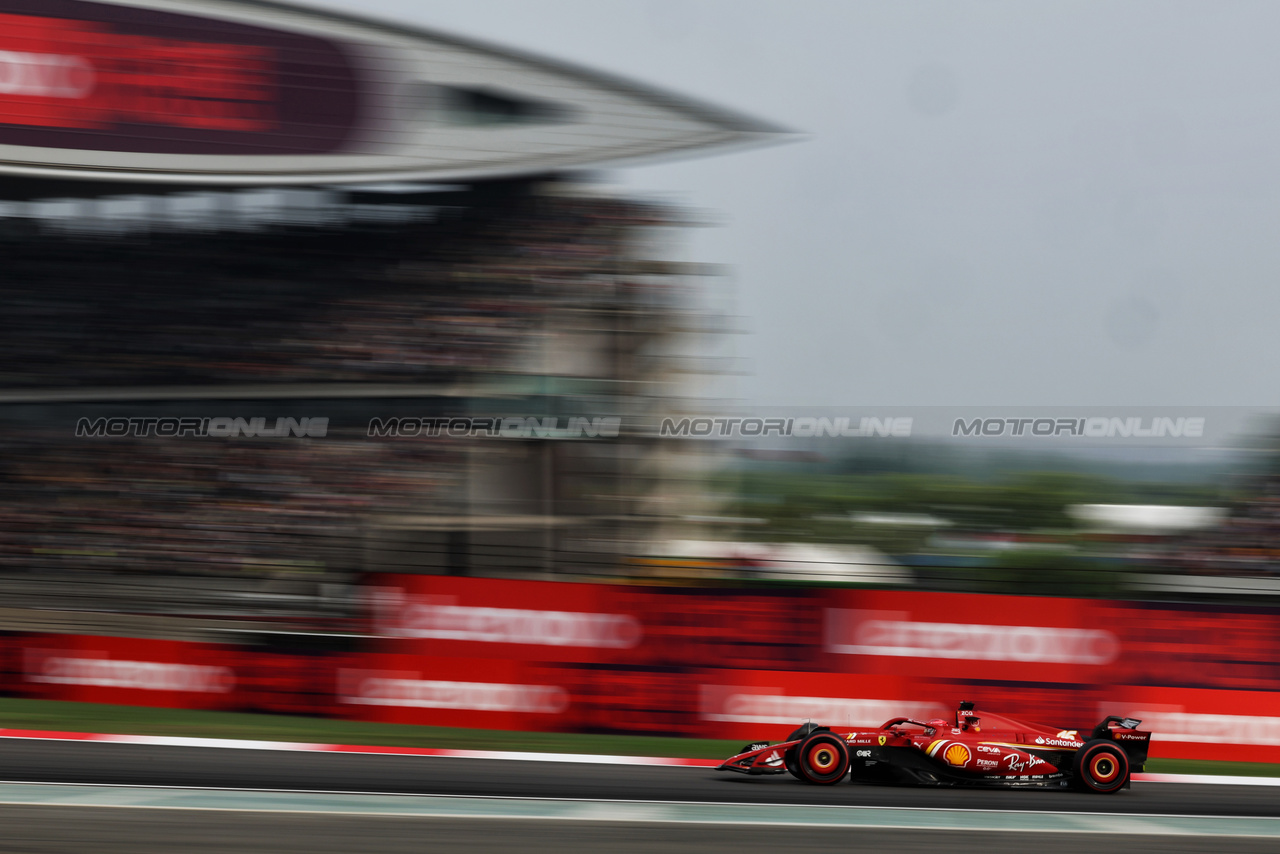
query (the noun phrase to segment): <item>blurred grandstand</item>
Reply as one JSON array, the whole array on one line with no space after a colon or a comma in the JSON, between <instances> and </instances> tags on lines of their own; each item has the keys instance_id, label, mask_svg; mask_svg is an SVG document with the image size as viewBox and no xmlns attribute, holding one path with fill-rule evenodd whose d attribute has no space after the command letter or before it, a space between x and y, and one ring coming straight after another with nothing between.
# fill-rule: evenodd
<instances>
[{"instance_id":1,"label":"blurred grandstand","mask_svg":"<svg viewBox=\"0 0 1280 854\"><path fill-rule=\"evenodd\" d=\"M448 35L291 7L185 0L162 11L104 2L39 11L14 3L0 45L15 85L0 93L0 325L0 627L175 635L210 626L335 632L360 629L359 577L373 571L536 577L617 576L671 516L673 463L637 426L681 386L683 340L714 327L691 294L710 267L670 262L663 238L687 224L681 211L611 196L585 176L600 165L777 138L777 128L628 81ZM534 426L518 437L434 430L405 435L369 429L372 418L528 418ZM224 418L249 429L233 437L130 430L105 433L105 418L147 423ZM266 436L253 418L311 423L306 435ZM575 434L545 427L573 418L589 426Z\"/></svg>"},{"instance_id":2,"label":"blurred grandstand","mask_svg":"<svg viewBox=\"0 0 1280 854\"><path fill-rule=\"evenodd\" d=\"M677 225L679 212L597 195L587 186L543 179L424 194L318 192L326 216L316 224L228 221L224 203L218 219L138 221L129 233L101 233L91 218L7 221L3 377L3 500L0 504L0 586L7 606L285 621L312 628L341 628L356 616L355 580L370 570L500 575L615 575L658 519L643 505L666 473L636 438L572 440L434 436L368 437L369 418L399 416L611 416L628 422L674 392L669 339L699 324L686 297L689 275L706 271L637 255L645 231ZM324 438L77 437L74 425L82 418L247 415L328 416ZM380 197L392 210L371 217Z\"/></svg>"},{"instance_id":3,"label":"blurred grandstand","mask_svg":"<svg viewBox=\"0 0 1280 854\"><path fill-rule=\"evenodd\" d=\"M662 259L663 237L688 224L679 209L622 200L577 177L556 175L449 186L413 185L85 197L72 203L12 197L0 242L6 261L0 392L0 588L7 627L181 634L213 628L362 631L361 577L378 571L536 578L649 577L745 578L999 592L1248 598L1275 586L1275 485L1269 478L1177 487L1023 471L1001 481L995 457L982 463L987 482L959 479L945 469L951 451L918 444L900 461L873 446L836 466L806 450L711 483L693 476L716 460L715 444L657 440L650 429L653 413L687 409L695 339L724 326L697 298L713 268ZM370 418L512 417L620 417L617 437L371 436ZM83 419L328 417L323 437L85 436L76 431ZM62 188L23 183L13 195Z\"/></svg>"}]
</instances>

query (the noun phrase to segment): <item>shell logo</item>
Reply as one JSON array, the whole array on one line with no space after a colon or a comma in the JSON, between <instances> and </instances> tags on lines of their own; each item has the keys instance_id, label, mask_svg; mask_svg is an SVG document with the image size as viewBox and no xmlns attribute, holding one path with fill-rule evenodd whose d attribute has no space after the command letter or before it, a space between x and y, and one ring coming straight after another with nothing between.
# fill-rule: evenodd
<instances>
[{"instance_id":1,"label":"shell logo","mask_svg":"<svg viewBox=\"0 0 1280 854\"><path fill-rule=\"evenodd\" d=\"M944 758L950 765L960 767L966 765L970 759L970 752L966 746L957 743L948 747L944 753Z\"/></svg>"}]
</instances>

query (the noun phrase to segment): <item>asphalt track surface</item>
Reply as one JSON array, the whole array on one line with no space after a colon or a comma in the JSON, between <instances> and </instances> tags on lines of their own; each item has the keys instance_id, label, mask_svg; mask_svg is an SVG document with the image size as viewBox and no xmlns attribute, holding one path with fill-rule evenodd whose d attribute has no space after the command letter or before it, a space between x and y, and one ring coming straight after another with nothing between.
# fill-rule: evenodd
<instances>
[{"instance_id":1,"label":"asphalt track surface","mask_svg":"<svg viewBox=\"0 0 1280 854\"><path fill-rule=\"evenodd\" d=\"M1108 813L1280 817L1280 788L1144 783L1107 797L1072 791L929 789L842 784L825 787L806 785L787 775L752 777L705 768L605 765L387 755L315 753L123 744L0 739L0 779L10 781L175 786L222 788L585 799L925 807L958 809L1053 810Z\"/></svg>"},{"instance_id":2,"label":"asphalt track surface","mask_svg":"<svg viewBox=\"0 0 1280 854\"><path fill-rule=\"evenodd\" d=\"M0 739L0 780L49 783L449 795L461 796L716 803L888 806L945 809L1239 817L1280 817L1280 789L1263 787L1141 783L1113 797L1072 792L920 789L841 784L829 787L806 786L788 776L748 777L701 768L605 765L384 755L346 754ZM0 805L0 850L36 853L59 851L303 851L320 854L331 851L396 852L406 851L531 852L607 850L614 854L644 851L803 851L879 849L883 851L1036 851L1040 854L1082 850L1259 852L1277 850L1277 839L1227 839L1027 833L770 827L737 828L720 825L637 824L607 820L579 822L142 810Z\"/></svg>"}]
</instances>

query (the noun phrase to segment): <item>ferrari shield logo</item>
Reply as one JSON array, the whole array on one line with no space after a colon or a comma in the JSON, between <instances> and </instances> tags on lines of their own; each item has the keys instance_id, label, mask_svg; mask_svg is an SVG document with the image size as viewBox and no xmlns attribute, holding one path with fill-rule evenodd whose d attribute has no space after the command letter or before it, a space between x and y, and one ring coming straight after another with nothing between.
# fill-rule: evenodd
<instances>
[{"instance_id":1,"label":"ferrari shield logo","mask_svg":"<svg viewBox=\"0 0 1280 854\"><path fill-rule=\"evenodd\" d=\"M883 746L886 743L887 737L883 735L878 737L879 745Z\"/></svg>"}]
</instances>

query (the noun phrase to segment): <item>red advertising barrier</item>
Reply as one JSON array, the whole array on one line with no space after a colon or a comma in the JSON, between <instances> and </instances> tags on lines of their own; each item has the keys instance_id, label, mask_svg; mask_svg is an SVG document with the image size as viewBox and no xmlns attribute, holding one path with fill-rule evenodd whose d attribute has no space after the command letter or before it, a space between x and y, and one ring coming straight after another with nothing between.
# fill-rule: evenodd
<instances>
[{"instance_id":1,"label":"red advertising barrier","mask_svg":"<svg viewBox=\"0 0 1280 854\"><path fill-rule=\"evenodd\" d=\"M898 715L925 720L955 713L948 695L938 693L936 686L901 675L868 675L844 673L786 673L774 671L705 671L699 675L697 719L700 724L698 736L746 740L781 740L799 725L810 720L838 728L873 728Z\"/></svg>"},{"instance_id":2,"label":"red advertising barrier","mask_svg":"<svg viewBox=\"0 0 1280 854\"><path fill-rule=\"evenodd\" d=\"M280 653L235 645L99 636L43 634L0 635L0 669L9 692L31 698L159 707L223 710L242 710L328 716L339 711L335 702L335 656Z\"/></svg>"},{"instance_id":3,"label":"red advertising barrier","mask_svg":"<svg viewBox=\"0 0 1280 854\"><path fill-rule=\"evenodd\" d=\"M370 590L374 632L387 640L380 648L392 651L439 656L507 657L524 660L677 667L734 667L764 669L806 670L818 667L823 623L820 599L810 592L742 591L705 588L658 589L611 585L472 579L436 576L375 575Z\"/></svg>"},{"instance_id":4,"label":"red advertising barrier","mask_svg":"<svg viewBox=\"0 0 1280 854\"><path fill-rule=\"evenodd\" d=\"M994 679L1004 681L1079 683L1093 682L1112 668L1122 655L1122 642L1109 603L1084 600L1008 596L839 590L827 596L824 648L830 670L862 673L910 673L918 679Z\"/></svg>"},{"instance_id":5,"label":"red advertising barrier","mask_svg":"<svg viewBox=\"0 0 1280 854\"><path fill-rule=\"evenodd\" d=\"M1121 710L1116 713L1136 716L1143 720L1143 728L1152 731L1151 757L1159 757L1256 762L1280 762L1280 694L1272 692L1212 690L1201 689L1124 686L1118 689Z\"/></svg>"},{"instance_id":6,"label":"red advertising barrier","mask_svg":"<svg viewBox=\"0 0 1280 854\"><path fill-rule=\"evenodd\" d=\"M625 660L645 639L642 597L630 589L603 585L418 576L377 576L369 590L375 633L385 639L379 650L438 657L505 658L526 661L559 661L603 663Z\"/></svg>"},{"instance_id":7,"label":"red advertising barrier","mask_svg":"<svg viewBox=\"0 0 1280 854\"><path fill-rule=\"evenodd\" d=\"M1269 610L1031 597L840 589L732 590L514 581L422 576L380 576L370 588L374 634L352 651L335 652L67 635L0 635L0 661L10 693L43 698L157 706L314 714L411 724L526 730L648 733L741 739L781 738L806 719L856 730L902 714L925 718L943 715L960 700L1034 722L1067 728L1088 728L1110 713L1138 717L1154 732L1152 756L1280 761L1280 624Z\"/></svg>"},{"instance_id":8,"label":"red advertising barrier","mask_svg":"<svg viewBox=\"0 0 1280 854\"><path fill-rule=\"evenodd\" d=\"M19 639L19 692L33 698L177 708L232 709L245 705L237 670L241 653L235 647L149 639L69 635L35 635Z\"/></svg>"},{"instance_id":9,"label":"red advertising barrier","mask_svg":"<svg viewBox=\"0 0 1280 854\"><path fill-rule=\"evenodd\" d=\"M595 667L580 665L561 670L561 682L571 693L573 704L565 721L566 729L582 732L637 733L656 735L684 734L695 731L696 720L692 712L691 699L696 696L697 680L692 674L661 668L627 667Z\"/></svg>"},{"instance_id":10,"label":"red advertising barrier","mask_svg":"<svg viewBox=\"0 0 1280 854\"><path fill-rule=\"evenodd\" d=\"M338 702L345 717L392 723L517 730L544 730L561 728L573 704L572 693L559 683L558 675L544 665L519 660L435 657L397 653L369 653L337 671Z\"/></svg>"},{"instance_id":11,"label":"red advertising barrier","mask_svg":"<svg viewBox=\"0 0 1280 854\"><path fill-rule=\"evenodd\" d=\"M1243 690L1280 691L1280 619L1275 611L1268 609L1226 608L1114 602L1109 608L1113 629L1123 642L1123 653L1114 664L1112 680L1121 684L1198 687Z\"/></svg>"},{"instance_id":12,"label":"red advertising barrier","mask_svg":"<svg viewBox=\"0 0 1280 854\"><path fill-rule=\"evenodd\" d=\"M334 655L267 652L256 650L242 650L236 672L241 691L240 697L245 709L281 714L342 716L344 711L335 694L335 670L341 666L343 659Z\"/></svg>"},{"instance_id":13,"label":"red advertising barrier","mask_svg":"<svg viewBox=\"0 0 1280 854\"><path fill-rule=\"evenodd\" d=\"M814 606L821 600L810 591L797 591L785 594L774 591L738 591L706 588L647 591L642 618L646 641L637 651L645 663L667 667L728 668L804 671L819 668L823 620L822 609Z\"/></svg>"}]
</instances>

